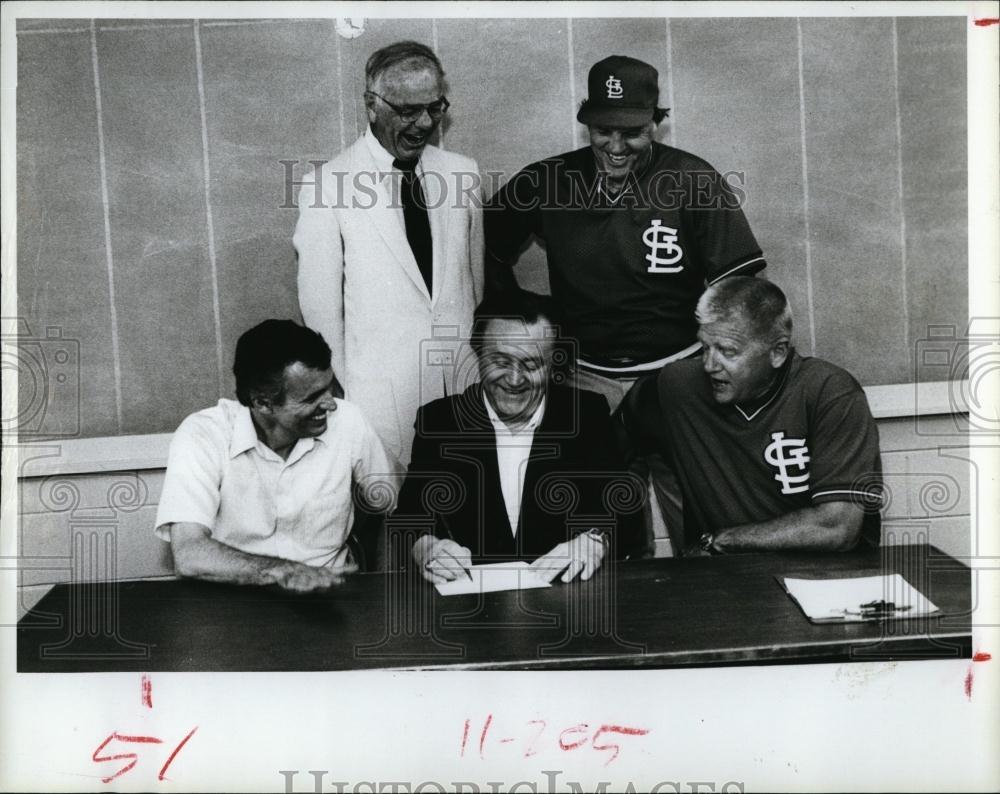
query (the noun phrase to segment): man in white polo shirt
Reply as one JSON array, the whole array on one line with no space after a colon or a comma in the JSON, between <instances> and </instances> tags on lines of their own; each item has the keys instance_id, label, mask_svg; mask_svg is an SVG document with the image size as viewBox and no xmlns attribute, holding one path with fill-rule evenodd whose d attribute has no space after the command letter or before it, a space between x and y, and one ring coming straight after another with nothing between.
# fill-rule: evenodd
<instances>
[{"instance_id":1,"label":"man in white polo shirt","mask_svg":"<svg viewBox=\"0 0 1000 794\"><path fill-rule=\"evenodd\" d=\"M216 406L195 413L184 420L172 438L165 481L156 519L156 535L170 542L178 575L237 584L277 585L293 591L323 590L340 583L353 568L347 565L347 542L354 516L353 487L360 482L370 494L377 483L391 480L395 470L374 430L356 406L333 396L341 390L332 370L330 348L319 334L289 320L267 320L243 334L237 342L234 369L238 401L221 399Z\"/></svg>"}]
</instances>

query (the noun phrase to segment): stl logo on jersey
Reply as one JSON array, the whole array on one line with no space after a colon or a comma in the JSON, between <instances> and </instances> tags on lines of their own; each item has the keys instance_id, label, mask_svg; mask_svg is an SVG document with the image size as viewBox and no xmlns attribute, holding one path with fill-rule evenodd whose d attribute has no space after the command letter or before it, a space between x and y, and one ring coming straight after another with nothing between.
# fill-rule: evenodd
<instances>
[{"instance_id":1,"label":"stl logo on jersey","mask_svg":"<svg viewBox=\"0 0 1000 794\"><path fill-rule=\"evenodd\" d=\"M683 256L683 249L677 243L677 230L663 225L661 220L655 218L642 235L643 242L649 247L650 253L645 257L650 264L646 271L650 273L676 273L684 270L683 265L677 264Z\"/></svg>"},{"instance_id":2,"label":"stl logo on jersey","mask_svg":"<svg viewBox=\"0 0 1000 794\"><path fill-rule=\"evenodd\" d=\"M782 430L771 434L772 442L764 449L764 460L778 471L773 478L781 484L781 494L788 495L808 491L809 470L807 465L810 461L809 452L805 439L787 438ZM800 473L792 473L793 468Z\"/></svg>"}]
</instances>

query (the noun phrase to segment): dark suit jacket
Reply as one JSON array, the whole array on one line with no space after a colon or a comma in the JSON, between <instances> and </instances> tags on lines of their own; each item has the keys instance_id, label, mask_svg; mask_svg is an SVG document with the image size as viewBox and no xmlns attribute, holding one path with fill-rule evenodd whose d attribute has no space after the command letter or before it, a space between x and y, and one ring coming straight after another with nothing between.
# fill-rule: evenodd
<instances>
[{"instance_id":1,"label":"dark suit jacket","mask_svg":"<svg viewBox=\"0 0 1000 794\"><path fill-rule=\"evenodd\" d=\"M408 528L450 538L472 550L474 563L515 559L532 560L552 550L557 545L594 526L609 530L615 555L622 558L640 538L645 485L627 474L611 423L607 401L601 394L554 385L549 386L543 419L535 431L526 471L517 534L511 532L500 484L494 431L484 404L481 386L476 383L461 394L433 401L419 409L410 465L391 524L397 529Z\"/></svg>"}]
</instances>

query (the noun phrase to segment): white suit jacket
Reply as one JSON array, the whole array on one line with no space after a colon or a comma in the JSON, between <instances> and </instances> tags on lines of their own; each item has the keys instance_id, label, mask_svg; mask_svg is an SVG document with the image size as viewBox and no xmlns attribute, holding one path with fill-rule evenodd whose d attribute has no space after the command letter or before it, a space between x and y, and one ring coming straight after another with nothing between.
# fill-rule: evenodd
<instances>
[{"instance_id":1,"label":"white suit jacket","mask_svg":"<svg viewBox=\"0 0 1000 794\"><path fill-rule=\"evenodd\" d=\"M475 160L428 145L420 158L433 245L433 295L429 294L407 239L398 196L398 182L390 175L380 180L378 167L363 137L305 179L299 195L299 217L293 239L298 256L298 296L304 323L321 333L332 349L334 370L345 389L345 397L363 410L387 448L405 466L409 461L417 408L430 400L463 390L476 366L467 345L474 309L483 294L483 240L478 168Z\"/></svg>"}]
</instances>

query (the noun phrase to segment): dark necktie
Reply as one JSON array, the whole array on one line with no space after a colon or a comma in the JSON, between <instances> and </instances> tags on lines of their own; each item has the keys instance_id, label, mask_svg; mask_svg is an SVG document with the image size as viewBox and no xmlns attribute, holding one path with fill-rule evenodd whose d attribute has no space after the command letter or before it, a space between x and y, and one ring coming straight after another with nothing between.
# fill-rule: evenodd
<instances>
[{"instance_id":1,"label":"dark necktie","mask_svg":"<svg viewBox=\"0 0 1000 794\"><path fill-rule=\"evenodd\" d=\"M426 285L429 294L433 294L432 289L432 274L433 266L432 241L426 202L419 179L415 175L416 161L403 161L395 158L392 165L403 173L401 195L406 232L408 241Z\"/></svg>"}]
</instances>

